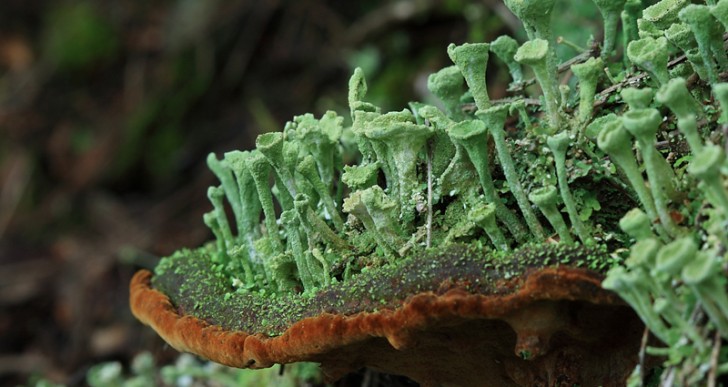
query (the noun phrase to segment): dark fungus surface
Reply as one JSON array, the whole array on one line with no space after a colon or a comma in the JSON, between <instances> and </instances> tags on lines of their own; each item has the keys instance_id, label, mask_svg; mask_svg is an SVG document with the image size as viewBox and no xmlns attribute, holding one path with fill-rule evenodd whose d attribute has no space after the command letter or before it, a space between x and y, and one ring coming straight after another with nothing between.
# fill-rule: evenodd
<instances>
[{"instance_id":1,"label":"dark fungus surface","mask_svg":"<svg viewBox=\"0 0 728 387\"><path fill-rule=\"evenodd\" d=\"M385 309L395 309L410 297L422 293L442 294L455 287L474 294L501 295L517 291L523 280L522 274L527 274L530 270L561 265L583 267L598 271L608 260L607 252L579 246L545 244L536 246L527 246L507 255L472 246L456 245L419 254L413 254L399 262L365 270L351 278L320 288L312 294L276 294L244 291L233 288L226 277L215 270L209 254L203 248L174 255L158 268L153 280L153 286L167 295L182 315L190 315L226 329L275 336L280 334L295 322L324 313L343 315L351 315L362 312L376 312Z\"/></svg>"}]
</instances>

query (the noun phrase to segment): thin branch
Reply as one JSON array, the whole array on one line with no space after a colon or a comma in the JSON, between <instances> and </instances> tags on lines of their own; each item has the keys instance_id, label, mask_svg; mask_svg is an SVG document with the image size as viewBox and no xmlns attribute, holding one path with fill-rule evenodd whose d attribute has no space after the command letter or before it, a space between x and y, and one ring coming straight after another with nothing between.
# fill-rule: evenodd
<instances>
[{"instance_id":1,"label":"thin branch","mask_svg":"<svg viewBox=\"0 0 728 387\"><path fill-rule=\"evenodd\" d=\"M708 376L708 387L716 387L717 378L718 360L720 352L721 344L721 339L720 332L716 329L714 336L714 343L711 354L710 369Z\"/></svg>"},{"instance_id":2,"label":"thin branch","mask_svg":"<svg viewBox=\"0 0 728 387\"><path fill-rule=\"evenodd\" d=\"M427 151L427 213L426 236L426 247L430 249L431 243L432 217L433 216L432 205L432 193L433 189L432 178L432 146L428 146Z\"/></svg>"},{"instance_id":3,"label":"thin branch","mask_svg":"<svg viewBox=\"0 0 728 387\"><path fill-rule=\"evenodd\" d=\"M639 384L641 387L644 386L644 380L645 376L644 374L645 358L645 354L649 336L649 330L646 325L642 336L641 343L638 355L639 362L638 367L639 380Z\"/></svg>"}]
</instances>

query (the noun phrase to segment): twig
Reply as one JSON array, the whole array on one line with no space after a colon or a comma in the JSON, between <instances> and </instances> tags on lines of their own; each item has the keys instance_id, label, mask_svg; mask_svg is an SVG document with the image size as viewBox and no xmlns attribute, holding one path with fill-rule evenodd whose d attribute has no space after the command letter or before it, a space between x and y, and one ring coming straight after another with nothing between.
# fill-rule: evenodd
<instances>
[{"instance_id":1,"label":"twig","mask_svg":"<svg viewBox=\"0 0 728 387\"><path fill-rule=\"evenodd\" d=\"M634 75L601 91L598 95L598 99L593 106L597 107L605 103L608 96L626 86L631 85L636 85L640 81L649 75L645 72L639 72ZM686 55L681 55L672 60L668 64L668 68L671 68L678 64L683 63L686 59Z\"/></svg>"},{"instance_id":2,"label":"twig","mask_svg":"<svg viewBox=\"0 0 728 387\"><path fill-rule=\"evenodd\" d=\"M626 79L603 90L597 95L598 97L594 104L594 107L598 107L605 103L609 95L628 85L636 85L644 78L649 75L645 72L639 72L634 75ZM686 55L683 54L668 62L668 69L672 68L686 60ZM728 40L728 33L723 35L724 42Z\"/></svg>"},{"instance_id":3,"label":"twig","mask_svg":"<svg viewBox=\"0 0 728 387\"><path fill-rule=\"evenodd\" d=\"M3 183L0 187L0 239L1 239L18 207L31 178L31 168L27 156L23 153L18 152L7 159L10 166Z\"/></svg>"},{"instance_id":4,"label":"twig","mask_svg":"<svg viewBox=\"0 0 728 387\"><path fill-rule=\"evenodd\" d=\"M432 216L432 190L433 186L432 181L432 146L428 146L427 157L427 213L426 236L426 247L430 249L431 243Z\"/></svg>"},{"instance_id":5,"label":"twig","mask_svg":"<svg viewBox=\"0 0 728 387\"><path fill-rule=\"evenodd\" d=\"M494 99L490 101L492 105L498 105L512 103L520 100L524 101L525 105L532 106L540 106L541 104L540 100L536 98L509 97L509 98ZM475 103L465 103L461 105L461 109L463 112L470 113L475 112L477 109Z\"/></svg>"},{"instance_id":6,"label":"twig","mask_svg":"<svg viewBox=\"0 0 728 387\"><path fill-rule=\"evenodd\" d=\"M665 370L661 379L660 386L661 387L672 387L674 383L675 375L676 370L674 366L671 366Z\"/></svg>"},{"instance_id":7,"label":"twig","mask_svg":"<svg viewBox=\"0 0 728 387\"><path fill-rule=\"evenodd\" d=\"M649 336L649 330L646 325L641 340L640 350L638 354L639 364L638 363L639 385L644 387L644 382L645 374L644 376L645 353Z\"/></svg>"},{"instance_id":8,"label":"twig","mask_svg":"<svg viewBox=\"0 0 728 387\"><path fill-rule=\"evenodd\" d=\"M717 375L718 364L718 360L720 352L721 344L721 337L719 331L716 329L714 336L714 343L711 354L710 369L708 376L708 387L716 387Z\"/></svg>"}]
</instances>

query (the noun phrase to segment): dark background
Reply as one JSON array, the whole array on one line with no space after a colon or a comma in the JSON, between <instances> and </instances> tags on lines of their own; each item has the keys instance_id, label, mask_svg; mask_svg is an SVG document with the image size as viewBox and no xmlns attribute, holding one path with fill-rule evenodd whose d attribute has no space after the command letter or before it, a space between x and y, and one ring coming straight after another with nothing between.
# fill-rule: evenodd
<instances>
[{"instance_id":1,"label":"dark background","mask_svg":"<svg viewBox=\"0 0 728 387\"><path fill-rule=\"evenodd\" d=\"M504 32L522 40L520 24L498 0L327 1L177 0L155 1L129 0L95 1L3 0L0 4L0 385L24 383L33 375L72 385L83 385L87 368L100 361L119 360L126 364L138 352L149 349L161 364L172 362L178 354L130 316L127 285L133 272L182 247L195 247L212 237L202 222L202 214L210 209L205 189L216 182L204 163L207 153L251 148L257 133L280 129L294 115L335 110L347 117L346 90L349 76L356 65L363 67L370 86L367 99L387 110L401 110L411 100L433 101L425 87L428 74L450 64L444 48L450 43L490 41ZM596 27L589 20L597 12L589 0L581 0L568 12L559 12L558 30L577 31L574 38L581 46ZM508 80L506 71L490 65L488 74L492 97L502 96ZM575 54L566 46L563 55Z\"/></svg>"}]
</instances>

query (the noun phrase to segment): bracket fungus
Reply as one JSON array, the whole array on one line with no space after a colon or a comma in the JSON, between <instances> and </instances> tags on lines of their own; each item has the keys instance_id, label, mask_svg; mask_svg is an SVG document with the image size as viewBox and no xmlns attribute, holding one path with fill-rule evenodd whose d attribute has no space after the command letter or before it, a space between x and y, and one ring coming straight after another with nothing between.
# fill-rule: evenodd
<instances>
[{"instance_id":1,"label":"bracket fungus","mask_svg":"<svg viewBox=\"0 0 728 387\"><path fill-rule=\"evenodd\" d=\"M526 25L528 42L502 37L491 43L449 45L447 53L455 64L431 74L427 86L445 110L415 101L402 111L386 112L366 100L367 86L362 70L356 68L349 82L348 119L330 111L319 118L309 114L296 117L280 131L259 135L255 150L208 156L207 163L220 182L207 191L213 209L202 217L215 239L196 249L184 249L162 259L153 272L139 271L131 282L131 305L134 316L157 331L171 346L233 367L260 368L300 361L316 361L331 381L364 366L409 377L426 386L642 385L649 379L694 386L728 373L728 347L720 343L728 334L728 297L725 292L728 255L728 170L726 151L728 92L727 83L705 84L725 71L724 51L716 49L717 30L723 36L727 0L692 6L685 0L660 0L643 11L639 0L596 1L607 23L604 47L611 52L617 14L623 19L626 57L637 66L615 62L608 51L598 58L584 54L557 67L550 26L554 1L506 0L506 5ZM490 100L485 74L489 51L505 62L513 79L507 99ZM520 64L532 69L543 93L543 104L529 92ZM572 67L578 86L559 85L557 70ZM613 84L600 91L599 77L605 67Z\"/></svg>"},{"instance_id":2,"label":"bracket fungus","mask_svg":"<svg viewBox=\"0 0 728 387\"><path fill-rule=\"evenodd\" d=\"M294 301L287 297L272 299L253 293L235 299L235 304L221 302L225 291L210 270L180 273L170 270L153 278L150 272L140 271L132 281L131 304L137 318L151 326L175 349L194 353L225 365L237 367L262 368L278 363L309 361L320 363L326 376L333 380L365 366L392 373L406 375L426 385L493 386L552 384L565 379L578 383L597 381L603 385L619 385L628 375L636 360L641 325L615 295L600 288L601 277L589 270L568 267L577 260L588 256L585 250L555 246L552 250L522 250L513 261L484 267L481 254L469 248L455 248L441 254L429 254L401 262L398 267L371 271L346 284L337 284L323 289L312 298ZM205 256L184 257L186 263L198 268L205 264ZM543 268L543 261L560 259L563 266ZM212 304L199 307L193 297L207 297ZM194 282L207 285L192 289ZM229 311L230 304L241 308Z\"/></svg>"}]
</instances>

